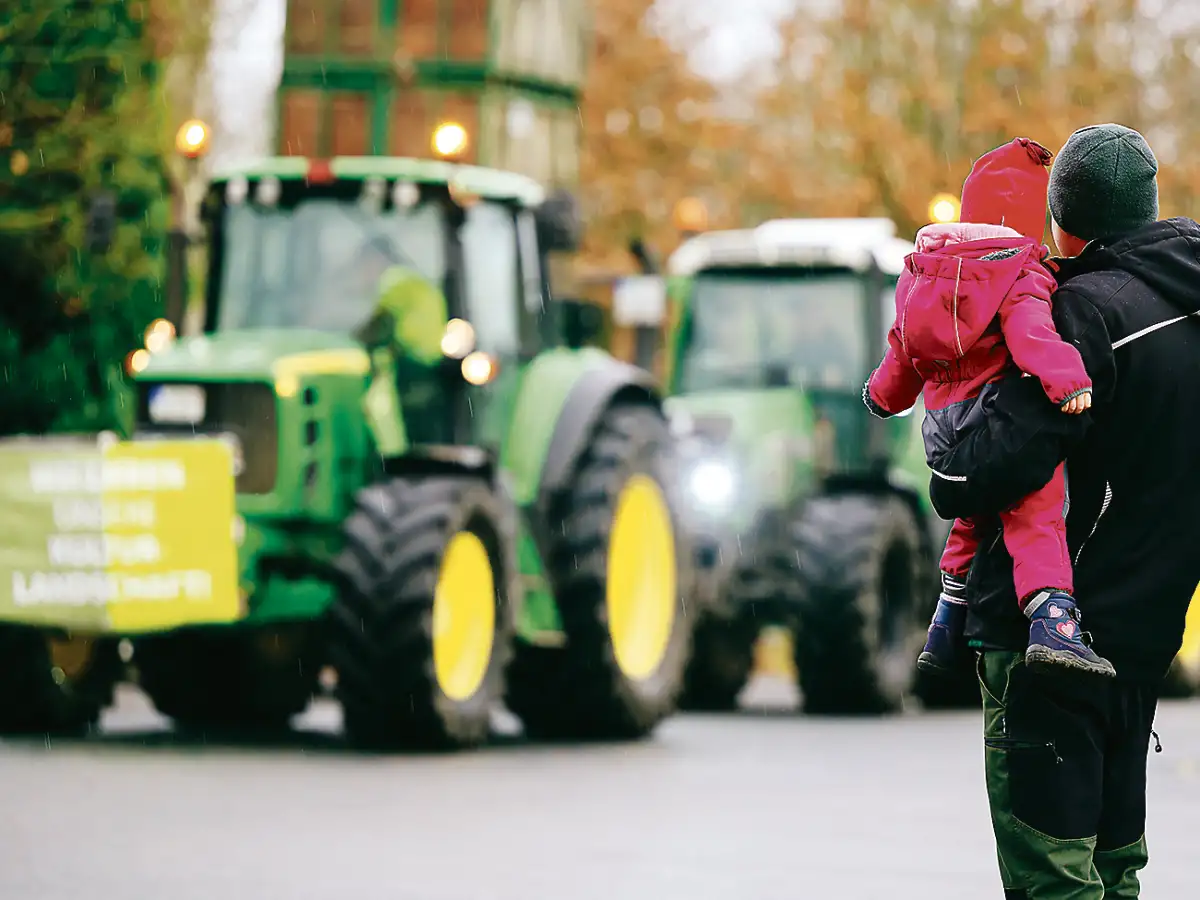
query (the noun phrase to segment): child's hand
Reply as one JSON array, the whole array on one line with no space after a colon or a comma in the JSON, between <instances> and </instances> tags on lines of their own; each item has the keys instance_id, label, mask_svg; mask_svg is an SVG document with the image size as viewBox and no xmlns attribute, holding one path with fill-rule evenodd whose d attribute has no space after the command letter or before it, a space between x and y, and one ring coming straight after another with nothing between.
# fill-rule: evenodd
<instances>
[{"instance_id":1,"label":"child's hand","mask_svg":"<svg viewBox=\"0 0 1200 900\"><path fill-rule=\"evenodd\" d=\"M1064 403L1061 407L1061 411L1068 414L1079 414L1090 408L1092 404L1092 392L1088 390L1076 396Z\"/></svg>"}]
</instances>

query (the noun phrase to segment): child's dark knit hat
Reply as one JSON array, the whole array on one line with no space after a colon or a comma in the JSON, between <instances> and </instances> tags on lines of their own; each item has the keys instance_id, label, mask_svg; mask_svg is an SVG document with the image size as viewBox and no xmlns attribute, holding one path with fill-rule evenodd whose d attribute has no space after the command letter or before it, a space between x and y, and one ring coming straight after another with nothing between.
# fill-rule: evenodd
<instances>
[{"instance_id":1,"label":"child's dark knit hat","mask_svg":"<svg viewBox=\"0 0 1200 900\"><path fill-rule=\"evenodd\" d=\"M1125 126L1110 123L1085 127L1072 134L1057 155L1050 174L1048 200L1052 217L1062 230L1083 240L1120 236L1157 220L1159 210L1157 180L1158 165L1155 155L1141 134Z\"/></svg>"}]
</instances>

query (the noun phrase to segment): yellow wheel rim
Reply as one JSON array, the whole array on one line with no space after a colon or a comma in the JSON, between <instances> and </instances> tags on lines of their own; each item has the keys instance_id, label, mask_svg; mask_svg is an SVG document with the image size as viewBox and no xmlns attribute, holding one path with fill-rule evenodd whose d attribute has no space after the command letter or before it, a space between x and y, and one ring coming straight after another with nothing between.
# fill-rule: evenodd
<instances>
[{"instance_id":1,"label":"yellow wheel rim","mask_svg":"<svg viewBox=\"0 0 1200 900\"><path fill-rule=\"evenodd\" d=\"M435 593L433 609L433 654L436 680L443 693L452 700L463 701L474 695L484 681L491 657L496 621L494 574L488 554L481 540L471 532L459 532L452 537L444 554Z\"/></svg>"},{"instance_id":2,"label":"yellow wheel rim","mask_svg":"<svg viewBox=\"0 0 1200 900\"><path fill-rule=\"evenodd\" d=\"M676 608L676 563L674 534L668 506L657 483L647 476L637 475L629 479L619 495L608 550L606 602L610 634L617 664L625 675L636 680L644 679L656 671L664 659L672 631Z\"/></svg>"},{"instance_id":3,"label":"yellow wheel rim","mask_svg":"<svg viewBox=\"0 0 1200 900\"><path fill-rule=\"evenodd\" d=\"M1200 675L1200 587L1198 587L1192 598L1187 615L1183 642L1177 658L1189 673Z\"/></svg>"}]
</instances>

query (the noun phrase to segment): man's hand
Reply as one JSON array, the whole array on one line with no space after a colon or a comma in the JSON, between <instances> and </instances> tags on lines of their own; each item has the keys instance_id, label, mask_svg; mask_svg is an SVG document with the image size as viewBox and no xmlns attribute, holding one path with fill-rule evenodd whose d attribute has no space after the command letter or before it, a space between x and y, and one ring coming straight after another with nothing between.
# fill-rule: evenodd
<instances>
[{"instance_id":1,"label":"man's hand","mask_svg":"<svg viewBox=\"0 0 1200 900\"><path fill-rule=\"evenodd\" d=\"M1087 390L1072 398L1063 404L1060 408L1062 412L1069 414L1081 414L1092 406L1092 394L1091 390Z\"/></svg>"}]
</instances>

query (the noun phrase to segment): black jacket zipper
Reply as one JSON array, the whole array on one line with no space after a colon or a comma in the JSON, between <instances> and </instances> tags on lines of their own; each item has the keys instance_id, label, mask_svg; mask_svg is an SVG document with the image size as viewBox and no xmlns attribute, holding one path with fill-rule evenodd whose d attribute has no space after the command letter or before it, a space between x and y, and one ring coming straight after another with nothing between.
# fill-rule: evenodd
<instances>
[{"instance_id":1,"label":"black jacket zipper","mask_svg":"<svg viewBox=\"0 0 1200 900\"><path fill-rule=\"evenodd\" d=\"M1079 560L1084 548L1094 535L1103 516L1105 514L1111 503L1113 496L1112 488L1110 483L1106 481L1105 486L1104 497L1101 508L1088 535L1080 545L1074 557L1073 565L1078 565Z\"/></svg>"}]
</instances>

